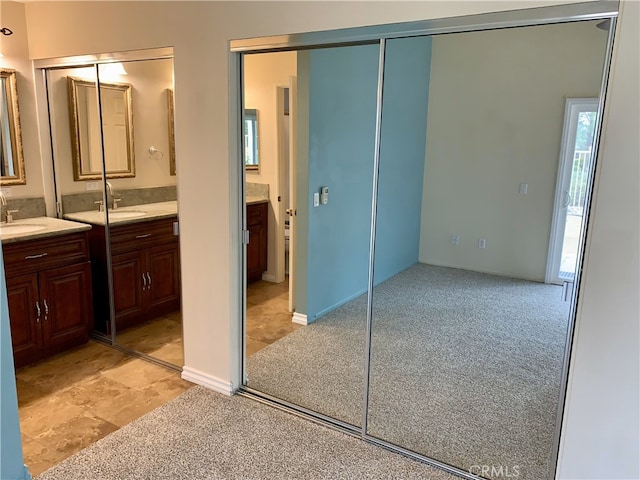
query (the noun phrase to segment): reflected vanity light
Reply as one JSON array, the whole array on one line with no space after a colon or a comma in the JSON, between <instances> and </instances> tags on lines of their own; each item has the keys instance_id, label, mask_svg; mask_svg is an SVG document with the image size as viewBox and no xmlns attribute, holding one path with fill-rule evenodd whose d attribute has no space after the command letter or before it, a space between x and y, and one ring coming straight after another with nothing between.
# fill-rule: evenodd
<instances>
[{"instance_id":1,"label":"reflected vanity light","mask_svg":"<svg viewBox=\"0 0 640 480\"><path fill-rule=\"evenodd\" d=\"M120 76L127 75L127 73L123 66L119 61L115 63L109 63L100 65L100 76L106 78L112 78Z\"/></svg>"}]
</instances>

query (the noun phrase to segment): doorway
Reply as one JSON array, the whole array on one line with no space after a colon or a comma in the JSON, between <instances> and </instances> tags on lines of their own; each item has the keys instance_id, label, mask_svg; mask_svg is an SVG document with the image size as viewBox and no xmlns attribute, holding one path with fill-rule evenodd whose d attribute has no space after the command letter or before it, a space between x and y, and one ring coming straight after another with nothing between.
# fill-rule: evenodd
<instances>
[{"instance_id":1,"label":"doorway","mask_svg":"<svg viewBox=\"0 0 640 480\"><path fill-rule=\"evenodd\" d=\"M566 102L554 210L554 217L551 235L548 268L546 282L560 284L566 282L572 283L575 278L583 229L585 224L585 209L587 205L588 186L593 172L593 149L595 129L597 121L598 98L568 98Z\"/></svg>"}]
</instances>

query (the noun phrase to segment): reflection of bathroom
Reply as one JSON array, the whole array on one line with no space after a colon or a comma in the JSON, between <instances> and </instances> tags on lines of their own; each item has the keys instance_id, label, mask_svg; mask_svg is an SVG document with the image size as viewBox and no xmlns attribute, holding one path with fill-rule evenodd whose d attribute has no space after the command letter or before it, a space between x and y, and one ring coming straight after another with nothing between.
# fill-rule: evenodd
<instances>
[{"instance_id":1,"label":"reflection of bathroom","mask_svg":"<svg viewBox=\"0 0 640 480\"><path fill-rule=\"evenodd\" d=\"M151 360L177 369L183 365L182 329L180 295L179 233L173 133L173 62L171 49L130 54L124 61L98 65L64 58L38 64L36 84L38 106L33 102L33 87L28 81L30 66L27 58L3 57L3 114L3 131L2 168L2 223L0 227L9 295L9 304L16 368L31 364L87 342L90 338L120 347ZM38 135L49 148L38 152ZM98 75L100 90L95 91ZM36 115L42 125L37 129Z\"/></svg>"},{"instance_id":2,"label":"reflection of bathroom","mask_svg":"<svg viewBox=\"0 0 640 480\"><path fill-rule=\"evenodd\" d=\"M256 139L246 138L252 128L245 128L245 145L257 144L257 166L246 158L245 172L246 217L249 240L247 247L247 311L246 315L247 355L252 354L286 335L298 327L292 320L294 304L290 289L291 241L291 228L290 164L290 124L291 120L289 104L290 84L296 73L296 52L284 52L266 56L247 56L244 61L245 75L245 123L255 115L257 122ZM266 240L256 234L255 218L259 218L259 205L266 205ZM252 271L252 266L259 264L253 258L259 250L255 244L261 239L266 247L266 261L257 272Z\"/></svg>"},{"instance_id":3,"label":"reflection of bathroom","mask_svg":"<svg viewBox=\"0 0 640 480\"><path fill-rule=\"evenodd\" d=\"M6 278L9 317L25 460L35 474L171 399L192 385L179 377L184 362L182 332L180 259L176 173L173 133L173 61L171 49L132 52L99 67L100 96L96 90L96 67L87 56L80 65L70 58L51 59L34 66L29 59L25 32L14 26L15 32L3 45L0 65L2 84L0 210L0 235ZM18 3L2 4L3 21L15 25L24 20L24 9ZM111 401L101 406L100 398L127 398L126 405ZM75 440L58 445L59 434Z\"/></svg>"}]
</instances>

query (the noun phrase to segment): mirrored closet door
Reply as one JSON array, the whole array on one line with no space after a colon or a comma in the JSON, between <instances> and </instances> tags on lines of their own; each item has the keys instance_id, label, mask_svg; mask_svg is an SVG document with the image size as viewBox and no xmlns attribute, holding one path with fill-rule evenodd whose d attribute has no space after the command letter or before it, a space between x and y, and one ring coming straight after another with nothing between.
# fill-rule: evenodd
<instances>
[{"instance_id":1,"label":"mirrored closet door","mask_svg":"<svg viewBox=\"0 0 640 480\"><path fill-rule=\"evenodd\" d=\"M386 46L375 251L368 434L476 474L486 465L525 479L547 478L550 472L571 306L560 285L545 282L566 97L599 96L609 31L598 28L599 21L572 23L388 40Z\"/></svg>"},{"instance_id":2,"label":"mirrored closet door","mask_svg":"<svg viewBox=\"0 0 640 480\"><path fill-rule=\"evenodd\" d=\"M177 208L175 151L173 133L173 60L167 52L157 59L149 52L150 59L72 66L57 66L44 69L48 93L58 215L65 219L90 224L89 243L92 270L93 324L93 337L170 366L183 366L182 325L180 306L180 270Z\"/></svg>"},{"instance_id":3,"label":"mirrored closet door","mask_svg":"<svg viewBox=\"0 0 640 480\"><path fill-rule=\"evenodd\" d=\"M312 34L289 38L295 45L280 52L259 53L261 47L276 51L282 36L257 40L232 43L244 61L243 108L256 122L259 165L246 169L247 269L253 240L251 205L258 188L264 188L269 217L268 228L280 235L283 179L278 170L269 174L269 154L279 158L282 142L276 114L264 105L279 103L278 91L295 74L290 100L291 165L296 174L287 209L293 212L294 267L290 272L289 306L282 315L297 327L258 346L256 335L268 330L269 309L259 295L277 287L277 270L269 259L258 281L247 283L245 334L245 392L340 426L370 441L431 463L465 478L554 478L559 432L580 267L560 280L557 274L557 238L570 238L579 260L591 189L615 15L603 6L581 5L568 10L555 8L429 22L399 25ZM594 105L581 124L567 120L568 105L587 99ZM267 56L293 55L294 67L283 74L283 63L267 63ZM377 38L372 45L336 47L341 41ZM577 160L562 167L567 152L574 152ZM579 192L567 202L564 188ZM259 88L268 101L260 102Z\"/></svg>"},{"instance_id":4,"label":"mirrored closet door","mask_svg":"<svg viewBox=\"0 0 640 480\"><path fill-rule=\"evenodd\" d=\"M297 189L296 203L292 208L296 224L295 232L288 240L295 243L295 265L282 283L267 281L275 270L277 259L269 257L258 280L247 270L246 325L246 384L249 388L354 426L362 426L365 364L364 358L367 306L367 283L370 246L379 45L364 45L244 56L244 110L258 113L259 170L246 170L246 219L249 236L247 267L254 264L255 246L261 237L254 233L261 205L264 211L266 255L274 255L276 236L287 233L289 217L278 200L285 188L278 180L278 124L275 109L277 87L287 83L291 75L296 77L297 90L295 114L290 114L297 142L295 178L290 179ZM315 325L291 329L292 314L284 297L290 294L284 282L294 282L295 297L288 300L295 304L296 322Z\"/></svg>"}]
</instances>

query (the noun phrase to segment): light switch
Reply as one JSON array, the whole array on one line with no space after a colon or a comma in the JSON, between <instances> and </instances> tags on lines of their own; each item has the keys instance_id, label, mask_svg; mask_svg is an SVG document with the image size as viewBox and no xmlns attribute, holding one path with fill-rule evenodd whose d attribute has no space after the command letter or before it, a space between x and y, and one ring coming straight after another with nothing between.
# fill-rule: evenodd
<instances>
[{"instance_id":1,"label":"light switch","mask_svg":"<svg viewBox=\"0 0 640 480\"><path fill-rule=\"evenodd\" d=\"M319 207L320 203L320 194L319 192L315 192L313 195L313 206L315 207Z\"/></svg>"},{"instance_id":2,"label":"light switch","mask_svg":"<svg viewBox=\"0 0 640 480\"><path fill-rule=\"evenodd\" d=\"M526 183L521 183L519 189L519 193L522 194L526 195L528 190L528 184Z\"/></svg>"}]
</instances>

